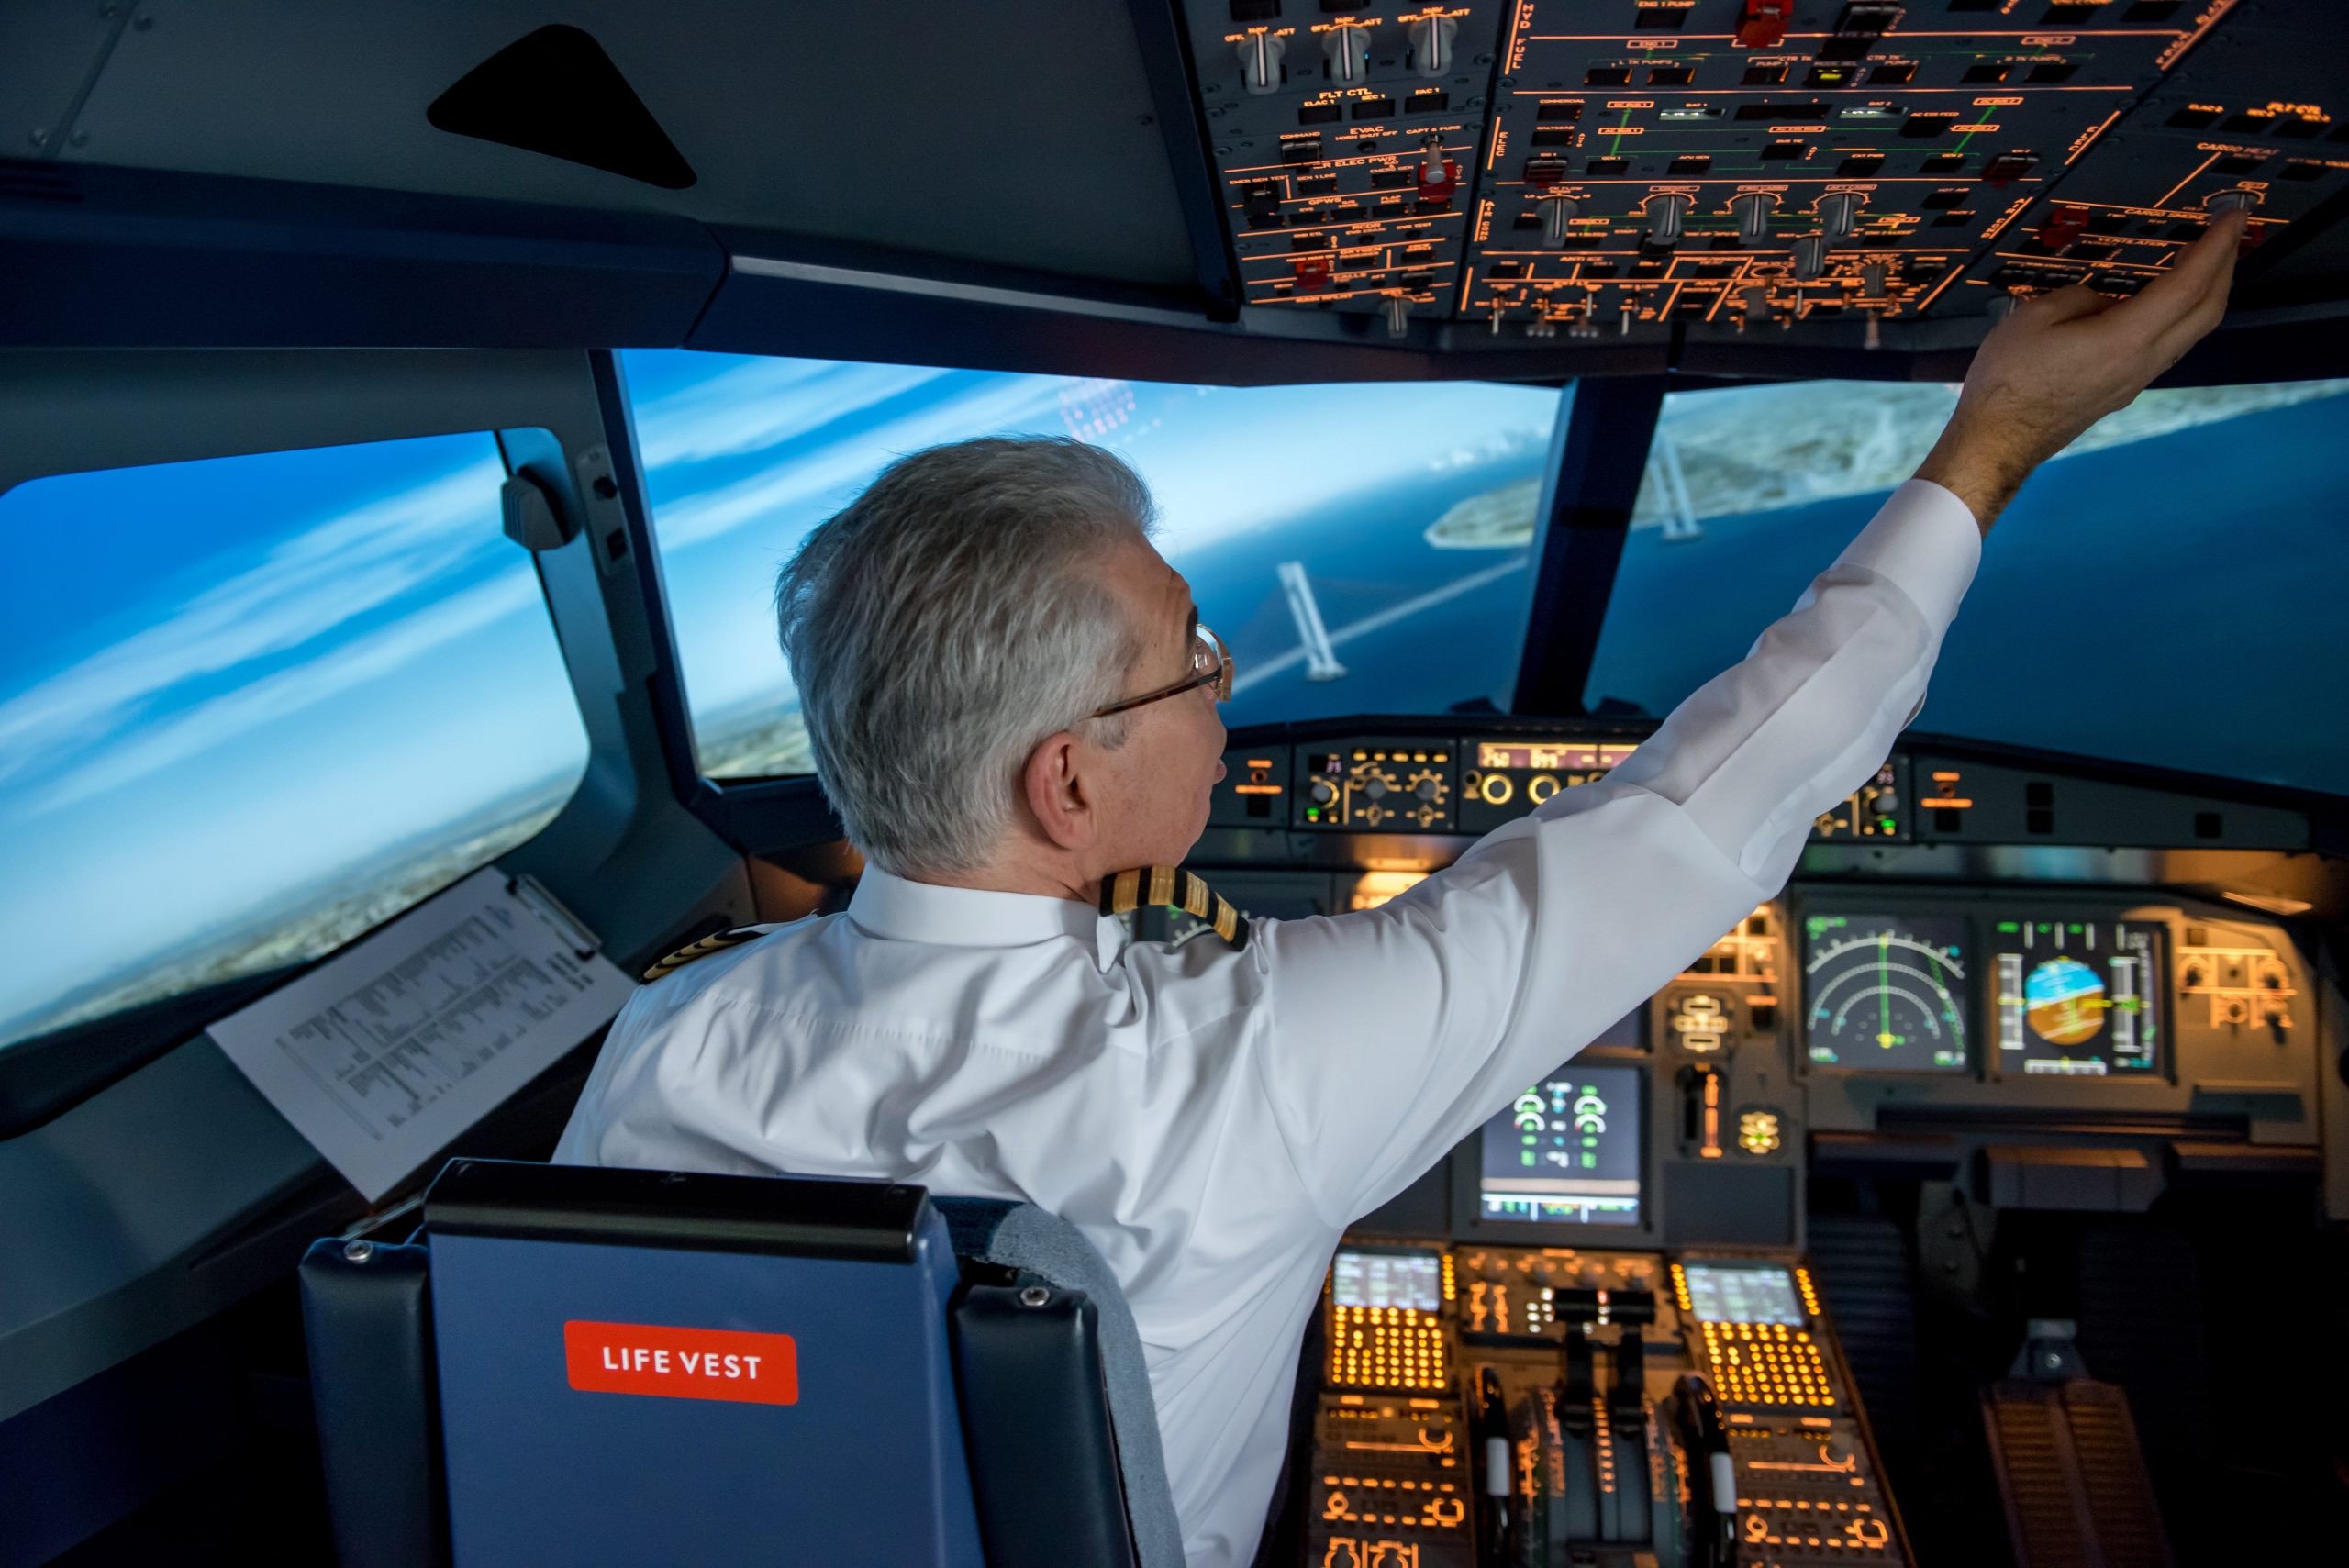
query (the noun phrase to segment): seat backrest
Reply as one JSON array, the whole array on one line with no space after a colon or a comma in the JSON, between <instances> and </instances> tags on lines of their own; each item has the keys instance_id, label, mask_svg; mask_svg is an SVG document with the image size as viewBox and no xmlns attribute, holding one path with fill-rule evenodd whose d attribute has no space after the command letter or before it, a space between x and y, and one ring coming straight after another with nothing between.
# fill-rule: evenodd
<instances>
[{"instance_id":1,"label":"seat backrest","mask_svg":"<svg viewBox=\"0 0 2349 1568\"><path fill-rule=\"evenodd\" d=\"M424 1246L317 1243L301 1273L329 1505L344 1568L405 1568L517 1562L708 1563L1105 1564L1105 1568L1176 1568L1182 1558L1138 1336L1113 1277L1074 1229L1025 1205L930 1199L920 1187L874 1183L751 1178L461 1161L445 1169L426 1202ZM973 1283L958 1284L957 1250L968 1255Z\"/></svg>"},{"instance_id":2,"label":"seat backrest","mask_svg":"<svg viewBox=\"0 0 2349 1568\"><path fill-rule=\"evenodd\" d=\"M1087 1455L1113 1461L1112 1475L1074 1490L1051 1524L1064 1545L1073 1539L1105 1542L1108 1529L1071 1507L1076 1497L1121 1496L1137 1568L1184 1568L1181 1533L1166 1475L1159 1426L1140 1335L1120 1287L1101 1256L1073 1225L1032 1205L997 1200L939 1197L934 1204L944 1214L957 1255L1016 1273L1085 1302L1089 1342L1063 1349L1042 1327L1029 1327L1019 1353L963 1358L965 1399L985 1398L979 1380L992 1372L1048 1366L1044 1375L1022 1379L1022 1409L965 1407L991 1557L1000 1551L998 1518L1030 1518L1035 1512L1014 1502L996 1471L1065 1475L1086 1466ZM957 1314L962 1344L972 1347L978 1334L974 1313ZM1065 1562L1122 1562L1097 1546L1091 1555L1067 1555ZM1098 1392L1075 1363L1087 1358L1098 1370ZM1106 1445L1086 1435L1105 1423L1109 1429ZM1104 1407L1088 1418L1086 1403Z\"/></svg>"},{"instance_id":3,"label":"seat backrest","mask_svg":"<svg viewBox=\"0 0 2349 1568\"><path fill-rule=\"evenodd\" d=\"M597 1563L885 1562L976 1568L983 1562L965 1462L946 1319L958 1275L946 1228L920 1188L876 1184L773 1180L468 1161L451 1165L425 1206L450 1540L455 1563Z\"/></svg>"}]
</instances>

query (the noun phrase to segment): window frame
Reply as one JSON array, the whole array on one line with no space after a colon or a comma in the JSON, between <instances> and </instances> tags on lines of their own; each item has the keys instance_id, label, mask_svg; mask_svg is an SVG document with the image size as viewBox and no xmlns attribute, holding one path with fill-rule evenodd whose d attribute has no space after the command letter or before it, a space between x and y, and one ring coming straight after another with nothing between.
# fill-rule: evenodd
<instances>
[{"instance_id":1,"label":"window frame","mask_svg":"<svg viewBox=\"0 0 2349 1568\"><path fill-rule=\"evenodd\" d=\"M118 351L28 350L0 354L0 495L38 479L134 467L450 435L491 435L510 473L527 473L549 491L575 537L531 561L589 751L580 783L555 819L496 862L538 876L603 934L617 953L635 936L608 893L599 895L590 871L645 828L645 801L664 802L635 782L659 736L646 705L628 702L624 667L641 663L647 639L631 562L609 552L612 535L635 549L617 505L596 484L611 468L610 449L584 356L569 351L392 350ZM245 976L0 1046L0 1143L39 1128L198 1034L208 1022L334 956L329 952L298 964Z\"/></svg>"}]
</instances>

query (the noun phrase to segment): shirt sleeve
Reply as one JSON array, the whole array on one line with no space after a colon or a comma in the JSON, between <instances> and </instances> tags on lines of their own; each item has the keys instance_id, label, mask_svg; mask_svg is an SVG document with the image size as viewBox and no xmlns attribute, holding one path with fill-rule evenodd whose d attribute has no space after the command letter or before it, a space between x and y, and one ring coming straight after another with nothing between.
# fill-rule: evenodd
<instances>
[{"instance_id":1,"label":"shirt sleeve","mask_svg":"<svg viewBox=\"0 0 2349 1568\"><path fill-rule=\"evenodd\" d=\"M1646 742L1602 780L1556 795L1529 817L1486 835L1453 865L1376 910L1266 925L1253 949L1268 1006L1252 1062L1297 1171L1323 1220L1341 1227L1392 1197L1489 1117L1663 986L1786 882L1818 816L1867 780L1919 707L1943 635L1979 559L1979 528L1963 501L1927 481L1899 487L1858 537L1737 664L1689 695Z\"/></svg>"}]
</instances>

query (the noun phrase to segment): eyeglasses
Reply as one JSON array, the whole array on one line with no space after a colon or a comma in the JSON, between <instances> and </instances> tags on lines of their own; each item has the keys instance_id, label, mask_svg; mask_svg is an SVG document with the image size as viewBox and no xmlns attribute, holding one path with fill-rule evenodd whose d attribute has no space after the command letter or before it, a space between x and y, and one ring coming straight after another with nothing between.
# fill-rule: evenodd
<instances>
[{"instance_id":1,"label":"eyeglasses","mask_svg":"<svg viewBox=\"0 0 2349 1568\"><path fill-rule=\"evenodd\" d=\"M1167 686L1105 706L1085 717L1092 718L1105 717L1211 684L1218 703L1230 699L1235 665L1225 645L1207 626L1197 625L1192 645L1192 673L1184 679Z\"/></svg>"}]
</instances>

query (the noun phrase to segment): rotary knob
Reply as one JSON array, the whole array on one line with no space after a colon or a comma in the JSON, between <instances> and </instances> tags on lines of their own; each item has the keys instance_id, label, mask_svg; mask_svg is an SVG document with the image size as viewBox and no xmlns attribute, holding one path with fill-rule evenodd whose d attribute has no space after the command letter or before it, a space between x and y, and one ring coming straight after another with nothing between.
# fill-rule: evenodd
<instances>
[{"instance_id":1,"label":"rotary knob","mask_svg":"<svg viewBox=\"0 0 2349 1568\"><path fill-rule=\"evenodd\" d=\"M1570 197L1561 195L1543 196L1537 204L1542 219L1544 246L1553 249L1562 248L1566 240L1569 224L1579 213L1578 203Z\"/></svg>"},{"instance_id":2,"label":"rotary knob","mask_svg":"<svg viewBox=\"0 0 2349 1568\"><path fill-rule=\"evenodd\" d=\"M1310 804L1319 806L1330 806L1335 802L1338 793L1334 785L1326 780L1316 779L1308 787L1308 797Z\"/></svg>"},{"instance_id":3,"label":"rotary knob","mask_svg":"<svg viewBox=\"0 0 2349 1568\"><path fill-rule=\"evenodd\" d=\"M2247 211L2256 207L2260 203L2261 198L2258 193L2248 189L2233 188L2214 193L2205 198L2203 204L2204 209L2214 217L2239 210Z\"/></svg>"},{"instance_id":4,"label":"rotary knob","mask_svg":"<svg viewBox=\"0 0 2349 1568\"><path fill-rule=\"evenodd\" d=\"M1432 78L1443 76L1453 70L1454 62L1453 42L1457 29L1457 21L1452 17L1431 15L1422 17L1409 25L1413 72L1422 77Z\"/></svg>"},{"instance_id":5,"label":"rotary knob","mask_svg":"<svg viewBox=\"0 0 2349 1568\"><path fill-rule=\"evenodd\" d=\"M1823 238L1816 234L1798 238L1793 246L1794 275L1798 281L1809 282L1817 280L1823 274L1827 245Z\"/></svg>"},{"instance_id":6,"label":"rotary knob","mask_svg":"<svg viewBox=\"0 0 2349 1568\"><path fill-rule=\"evenodd\" d=\"M1341 25L1333 28L1322 37L1323 49L1328 60L1330 80L1338 84L1348 87L1360 85L1365 81L1367 59L1370 46L1370 29L1361 26Z\"/></svg>"},{"instance_id":7,"label":"rotary knob","mask_svg":"<svg viewBox=\"0 0 2349 1568\"><path fill-rule=\"evenodd\" d=\"M1860 193L1840 191L1825 195L1815 204L1814 210L1820 218L1827 241L1831 245L1848 239L1854 231L1857 215L1865 200Z\"/></svg>"},{"instance_id":8,"label":"rotary knob","mask_svg":"<svg viewBox=\"0 0 2349 1568\"><path fill-rule=\"evenodd\" d=\"M1423 777L1415 785L1412 792L1416 798L1427 802L1438 801L1442 794L1440 782L1431 777Z\"/></svg>"},{"instance_id":9,"label":"rotary knob","mask_svg":"<svg viewBox=\"0 0 2349 1568\"><path fill-rule=\"evenodd\" d=\"M1740 239L1747 245L1760 244L1767 239L1769 216L1778 204L1778 196L1769 193L1751 192L1736 195L1729 205L1737 219Z\"/></svg>"},{"instance_id":10,"label":"rotary knob","mask_svg":"<svg viewBox=\"0 0 2349 1568\"><path fill-rule=\"evenodd\" d=\"M1373 801L1382 799L1389 791L1388 784L1383 776L1373 774L1362 784L1362 793Z\"/></svg>"},{"instance_id":11,"label":"rotary knob","mask_svg":"<svg viewBox=\"0 0 2349 1568\"><path fill-rule=\"evenodd\" d=\"M1280 87L1283 78L1282 63L1287 45L1286 39L1266 31L1250 31L1236 46L1247 93L1257 95L1270 95Z\"/></svg>"},{"instance_id":12,"label":"rotary knob","mask_svg":"<svg viewBox=\"0 0 2349 1568\"><path fill-rule=\"evenodd\" d=\"M1648 218L1647 243L1660 249L1667 249L1677 244L1683 235L1685 218L1693 205L1693 197L1684 192L1664 192L1653 195L1647 199L1643 209Z\"/></svg>"}]
</instances>

